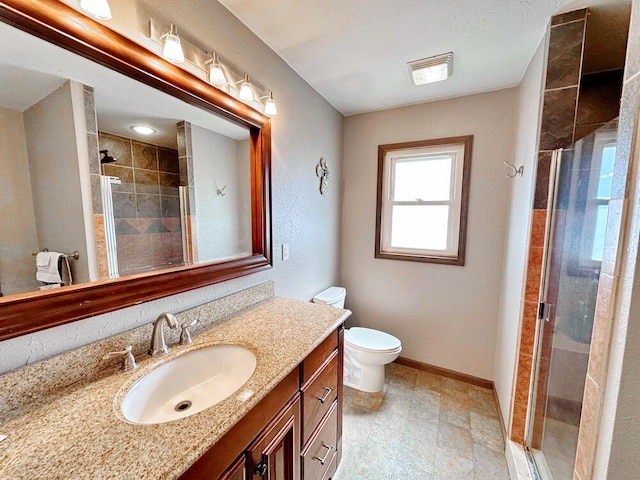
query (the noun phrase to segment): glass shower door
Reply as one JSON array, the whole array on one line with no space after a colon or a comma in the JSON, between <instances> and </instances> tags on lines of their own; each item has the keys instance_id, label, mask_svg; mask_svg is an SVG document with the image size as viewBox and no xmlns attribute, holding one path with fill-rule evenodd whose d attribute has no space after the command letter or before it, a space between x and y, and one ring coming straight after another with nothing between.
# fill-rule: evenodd
<instances>
[{"instance_id":1,"label":"glass shower door","mask_svg":"<svg viewBox=\"0 0 640 480\"><path fill-rule=\"evenodd\" d=\"M614 123L602 127L568 148L554 152L549 202L550 214L546 237L544 277L540 298L538 339L536 350L536 371L527 436L528 447L543 478L558 480L572 480L580 419L602 256L615 152L616 131Z\"/></svg>"}]
</instances>

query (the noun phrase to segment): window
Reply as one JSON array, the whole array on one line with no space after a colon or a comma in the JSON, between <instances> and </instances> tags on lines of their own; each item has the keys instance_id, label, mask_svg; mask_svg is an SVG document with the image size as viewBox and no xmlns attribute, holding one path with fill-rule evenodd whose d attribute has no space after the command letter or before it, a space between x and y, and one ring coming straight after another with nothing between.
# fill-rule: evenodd
<instances>
[{"instance_id":1,"label":"window","mask_svg":"<svg viewBox=\"0 0 640 480\"><path fill-rule=\"evenodd\" d=\"M567 194L558 196L556 209L562 210L567 223L564 229L564 244L567 251L568 267L567 273L572 276L598 279L605 246L605 235L613 182L613 175L616 151L616 130L601 129L578 141L574 147L562 152L561 168L575 170L570 186L566 184Z\"/></svg>"},{"instance_id":2,"label":"window","mask_svg":"<svg viewBox=\"0 0 640 480\"><path fill-rule=\"evenodd\" d=\"M593 148L593 159L594 167L591 171L592 175L589 184L588 198L586 207L585 218L590 225L588 226L594 233L588 238L592 245L583 245L589 253L589 260L596 262L601 262L603 258L605 231L608 213L608 206L611 196L613 169L616 151L616 131L604 131L596 133Z\"/></svg>"},{"instance_id":3,"label":"window","mask_svg":"<svg viewBox=\"0 0 640 480\"><path fill-rule=\"evenodd\" d=\"M405 260L460 265L464 265L464 261L472 140L472 136L458 137L396 144L380 145L378 151L378 191L375 258Z\"/></svg>"}]
</instances>

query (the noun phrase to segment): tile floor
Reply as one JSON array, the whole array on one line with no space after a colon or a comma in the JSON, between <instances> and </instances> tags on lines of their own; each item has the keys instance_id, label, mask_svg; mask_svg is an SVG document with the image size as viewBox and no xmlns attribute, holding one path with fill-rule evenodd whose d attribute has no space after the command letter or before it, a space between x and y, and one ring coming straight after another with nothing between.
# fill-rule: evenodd
<instances>
[{"instance_id":1,"label":"tile floor","mask_svg":"<svg viewBox=\"0 0 640 480\"><path fill-rule=\"evenodd\" d=\"M504 454L504 442L497 414L497 410L492 391L436 375L391 363L387 368L385 391L375 394L368 394L345 387L343 442L343 460L333 480L509 480Z\"/></svg>"}]
</instances>

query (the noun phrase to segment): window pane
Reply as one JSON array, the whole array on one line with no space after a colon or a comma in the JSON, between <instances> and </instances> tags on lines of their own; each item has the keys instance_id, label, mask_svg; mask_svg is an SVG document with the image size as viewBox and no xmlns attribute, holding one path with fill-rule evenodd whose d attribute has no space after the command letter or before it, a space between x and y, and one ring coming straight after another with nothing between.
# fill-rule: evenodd
<instances>
[{"instance_id":1,"label":"window pane","mask_svg":"<svg viewBox=\"0 0 640 480\"><path fill-rule=\"evenodd\" d=\"M449 209L448 205L439 205L399 206L393 206L392 215L391 248L398 248L436 250L447 250L447 240Z\"/></svg>"},{"instance_id":2,"label":"window pane","mask_svg":"<svg viewBox=\"0 0 640 480\"><path fill-rule=\"evenodd\" d=\"M395 164L395 178L393 196L393 201L414 201L418 200L431 201L445 201L450 199L452 160L450 155L439 155L435 156L397 160Z\"/></svg>"},{"instance_id":3,"label":"window pane","mask_svg":"<svg viewBox=\"0 0 640 480\"><path fill-rule=\"evenodd\" d=\"M609 144L603 148L598 185L597 196L598 199L610 199L613 173L614 159L615 161L616 145L614 144Z\"/></svg>"},{"instance_id":4,"label":"window pane","mask_svg":"<svg viewBox=\"0 0 640 480\"><path fill-rule=\"evenodd\" d=\"M597 261L602 261L603 257L605 235L608 212L608 205L600 205L597 207L594 237L591 258Z\"/></svg>"}]
</instances>

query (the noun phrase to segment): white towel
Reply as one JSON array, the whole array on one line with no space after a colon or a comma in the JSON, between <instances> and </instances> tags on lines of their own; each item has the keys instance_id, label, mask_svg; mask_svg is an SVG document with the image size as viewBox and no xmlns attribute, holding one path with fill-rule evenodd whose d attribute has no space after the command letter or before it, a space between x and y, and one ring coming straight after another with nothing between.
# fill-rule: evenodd
<instances>
[{"instance_id":1,"label":"white towel","mask_svg":"<svg viewBox=\"0 0 640 480\"><path fill-rule=\"evenodd\" d=\"M59 266L59 260L62 254L57 252L39 252L36 257L36 263L37 267L36 278L39 281L47 283L62 283L62 279L60 275Z\"/></svg>"}]
</instances>

